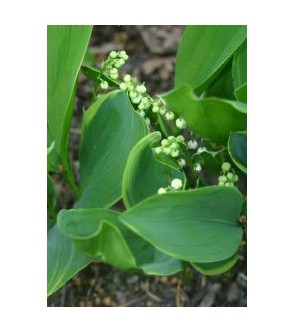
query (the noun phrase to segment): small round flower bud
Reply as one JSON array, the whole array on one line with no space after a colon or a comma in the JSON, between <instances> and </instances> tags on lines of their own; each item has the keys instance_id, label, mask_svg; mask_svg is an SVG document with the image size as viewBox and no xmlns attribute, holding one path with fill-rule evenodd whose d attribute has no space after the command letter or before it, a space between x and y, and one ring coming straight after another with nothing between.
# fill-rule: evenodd
<instances>
[{"instance_id":1,"label":"small round flower bud","mask_svg":"<svg viewBox=\"0 0 295 332\"><path fill-rule=\"evenodd\" d=\"M138 97L132 98L132 103L137 104L139 104L141 100L140 96L136 96Z\"/></svg>"},{"instance_id":2,"label":"small round flower bud","mask_svg":"<svg viewBox=\"0 0 295 332\"><path fill-rule=\"evenodd\" d=\"M126 52L126 51L123 50L119 52L119 57L120 57L125 60L129 59L128 58L128 56ZM125 59L126 57L127 55L127 59Z\"/></svg>"},{"instance_id":3,"label":"small round flower bud","mask_svg":"<svg viewBox=\"0 0 295 332\"><path fill-rule=\"evenodd\" d=\"M156 147L154 150L156 154L158 154L162 153L162 148L160 147Z\"/></svg>"},{"instance_id":4,"label":"small round flower bud","mask_svg":"<svg viewBox=\"0 0 295 332\"><path fill-rule=\"evenodd\" d=\"M159 194L164 194L168 191L164 188L159 188L157 192Z\"/></svg>"},{"instance_id":5,"label":"small round flower bud","mask_svg":"<svg viewBox=\"0 0 295 332\"><path fill-rule=\"evenodd\" d=\"M179 150L173 149L172 150L170 155L175 158L176 157L180 156L179 155Z\"/></svg>"},{"instance_id":6,"label":"small round flower bud","mask_svg":"<svg viewBox=\"0 0 295 332\"><path fill-rule=\"evenodd\" d=\"M169 143L167 139L163 139L161 142L161 145L164 146L164 147L169 145Z\"/></svg>"},{"instance_id":7,"label":"small round flower bud","mask_svg":"<svg viewBox=\"0 0 295 332\"><path fill-rule=\"evenodd\" d=\"M148 126L151 124L149 123L151 123L149 118L145 118L145 121Z\"/></svg>"},{"instance_id":8,"label":"small round flower bud","mask_svg":"<svg viewBox=\"0 0 295 332\"><path fill-rule=\"evenodd\" d=\"M128 74L126 74L123 79L125 83L126 82L127 83L131 81L131 76Z\"/></svg>"},{"instance_id":9,"label":"small round flower bud","mask_svg":"<svg viewBox=\"0 0 295 332\"><path fill-rule=\"evenodd\" d=\"M145 112L141 110L140 109L139 114L141 117L145 117Z\"/></svg>"},{"instance_id":10,"label":"small round flower bud","mask_svg":"<svg viewBox=\"0 0 295 332\"><path fill-rule=\"evenodd\" d=\"M160 108L159 113L162 115L166 115L164 114L168 111L164 108Z\"/></svg>"},{"instance_id":11,"label":"small round flower bud","mask_svg":"<svg viewBox=\"0 0 295 332\"><path fill-rule=\"evenodd\" d=\"M226 186L230 186L230 184L231 183L227 182L223 184Z\"/></svg>"},{"instance_id":12,"label":"small round flower bud","mask_svg":"<svg viewBox=\"0 0 295 332\"><path fill-rule=\"evenodd\" d=\"M169 121L169 120L173 120L175 116L173 112L169 111L171 112L169 112L165 114L165 118Z\"/></svg>"},{"instance_id":13,"label":"small round flower bud","mask_svg":"<svg viewBox=\"0 0 295 332\"><path fill-rule=\"evenodd\" d=\"M101 89L108 89L108 85L109 86L107 81L102 81L100 84Z\"/></svg>"},{"instance_id":14,"label":"small round flower bud","mask_svg":"<svg viewBox=\"0 0 295 332\"><path fill-rule=\"evenodd\" d=\"M115 80L118 79L118 74L110 74L110 77Z\"/></svg>"},{"instance_id":15,"label":"small round flower bud","mask_svg":"<svg viewBox=\"0 0 295 332\"><path fill-rule=\"evenodd\" d=\"M111 51L109 55L110 58L115 59L117 56L117 52L113 51Z\"/></svg>"},{"instance_id":16,"label":"small round flower bud","mask_svg":"<svg viewBox=\"0 0 295 332\"><path fill-rule=\"evenodd\" d=\"M137 92L141 94L144 94L146 91L146 87L144 85L140 85L136 87Z\"/></svg>"},{"instance_id":17,"label":"small round flower bud","mask_svg":"<svg viewBox=\"0 0 295 332\"><path fill-rule=\"evenodd\" d=\"M131 91L130 93L129 91L129 97L132 99L137 97L138 96L136 92L135 91Z\"/></svg>"},{"instance_id":18,"label":"small round flower bud","mask_svg":"<svg viewBox=\"0 0 295 332\"><path fill-rule=\"evenodd\" d=\"M174 179L171 181L171 186L172 188L177 190L178 189L182 188L182 180L180 179L176 179L178 178Z\"/></svg>"},{"instance_id":19,"label":"small round flower bud","mask_svg":"<svg viewBox=\"0 0 295 332\"><path fill-rule=\"evenodd\" d=\"M234 174L230 172L227 174L227 178L231 181L233 180L234 176Z\"/></svg>"},{"instance_id":20,"label":"small round flower bud","mask_svg":"<svg viewBox=\"0 0 295 332\"><path fill-rule=\"evenodd\" d=\"M127 88L127 87L126 83L123 82L119 84L121 85L119 86L121 90L126 90Z\"/></svg>"},{"instance_id":21,"label":"small round flower bud","mask_svg":"<svg viewBox=\"0 0 295 332\"><path fill-rule=\"evenodd\" d=\"M188 143L188 148L193 150L194 148L195 150L198 146L198 145L197 141L193 140L190 140Z\"/></svg>"},{"instance_id":22,"label":"small round flower bud","mask_svg":"<svg viewBox=\"0 0 295 332\"><path fill-rule=\"evenodd\" d=\"M169 147L165 147L164 146L163 151L166 155L170 155L171 153L171 148Z\"/></svg>"},{"instance_id":23,"label":"small round flower bud","mask_svg":"<svg viewBox=\"0 0 295 332\"><path fill-rule=\"evenodd\" d=\"M167 139L169 143L171 143L175 141L175 137L173 136L169 136Z\"/></svg>"},{"instance_id":24,"label":"small round flower bud","mask_svg":"<svg viewBox=\"0 0 295 332\"><path fill-rule=\"evenodd\" d=\"M200 164L198 163L197 162L194 166L194 170L197 172L201 172L202 168Z\"/></svg>"},{"instance_id":25,"label":"small round flower bud","mask_svg":"<svg viewBox=\"0 0 295 332\"><path fill-rule=\"evenodd\" d=\"M231 164L228 162L224 162L222 165L222 171L224 171L225 172L230 170L231 168Z\"/></svg>"},{"instance_id":26,"label":"small round flower bud","mask_svg":"<svg viewBox=\"0 0 295 332\"><path fill-rule=\"evenodd\" d=\"M149 101L147 97L143 97L142 99L142 103L146 104L147 102L148 104L148 100Z\"/></svg>"},{"instance_id":27,"label":"small round flower bud","mask_svg":"<svg viewBox=\"0 0 295 332\"><path fill-rule=\"evenodd\" d=\"M182 143L184 143L185 140L183 136L182 135L178 135L176 138L177 142Z\"/></svg>"},{"instance_id":28,"label":"small round flower bud","mask_svg":"<svg viewBox=\"0 0 295 332\"><path fill-rule=\"evenodd\" d=\"M234 182L238 182L239 178L238 175L235 174L233 180Z\"/></svg>"},{"instance_id":29,"label":"small round flower bud","mask_svg":"<svg viewBox=\"0 0 295 332\"><path fill-rule=\"evenodd\" d=\"M185 120L184 119L180 117L180 119L179 117L176 121L176 127L178 127L180 129L185 129L187 125Z\"/></svg>"},{"instance_id":30,"label":"small round flower bud","mask_svg":"<svg viewBox=\"0 0 295 332\"><path fill-rule=\"evenodd\" d=\"M117 74L118 74L118 70L115 68L111 68L110 71L110 75Z\"/></svg>"},{"instance_id":31,"label":"small round flower bud","mask_svg":"<svg viewBox=\"0 0 295 332\"><path fill-rule=\"evenodd\" d=\"M179 148L179 144L177 142L173 142L171 145L171 148L174 149L178 149ZM168 139L169 139L169 138L168 137Z\"/></svg>"},{"instance_id":32,"label":"small round flower bud","mask_svg":"<svg viewBox=\"0 0 295 332\"><path fill-rule=\"evenodd\" d=\"M140 110L144 110L145 108L144 102L143 104L142 101L141 102L138 106L139 111Z\"/></svg>"},{"instance_id":33,"label":"small round flower bud","mask_svg":"<svg viewBox=\"0 0 295 332\"><path fill-rule=\"evenodd\" d=\"M223 182L223 183L227 181L227 177L225 176L219 176L218 180L220 181L218 182Z\"/></svg>"},{"instance_id":34,"label":"small round flower bud","mask_svg":"<svg viewBox=\"0 0 295 332\"><path fill-rule=\"evenodd\" d=\"M197 151L197 153L201 153L206 151L208 150L204 147L199 147Z\"/></svg>"},{"instance_id":35,"label":"small round flower bud","mask_svg":"<svg viewBox=\"0 0 295 332\"><path fill-rule=\"evenodd\" d=\"M186 163L185 159L181 159L183 158L179 159L178 164L180 167L184 167L186 164Z\"/></svg>"},{"instance_id":36,"label":"small round flower bud","mask_svg":"<svg viewBox=\"0 0 295 332\"><path fill-rule=\"evenodd\" d=\"M153 106L152 111L152 112L156 113L159 112L159 107L157 106Z\"/></svg>"}]
</instances>

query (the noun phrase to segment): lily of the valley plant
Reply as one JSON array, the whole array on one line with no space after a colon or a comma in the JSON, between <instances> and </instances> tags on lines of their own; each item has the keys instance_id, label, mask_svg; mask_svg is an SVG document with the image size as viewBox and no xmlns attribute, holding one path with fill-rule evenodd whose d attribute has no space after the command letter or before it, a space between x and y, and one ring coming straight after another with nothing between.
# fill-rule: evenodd
<instances>
[{"instance_id":1,"label":"lily of the valley plant","mask_svg":"<svg viewBox=\"0 0 295 332\"><path fill-rule=\"evenodd\" d=\"M151 96L145 84L129 74L122 75L120 69L128 60L128 54L123 50L113 50L99 66L88 66L83 63L93 26L48 26L48 147L47 151L48 229L47 233L48 251L48 295L53 293L78 272L93 261L104 262L129 271L139 271L152 275L170 275L186 269L190 265L203 274L210 275L223 273L231 268L238 260L240 247L244 237L244 229L239 220L245 213L246 155L247 57L246 26L187 26L178 48L174 79L174 89L160 96ZM82 137L80 149L78 172L74 172L69 154L69 134L79 72L94 83L93 103L84 113L81 125ZM58 211L55 187L52 176L58 172L71 187L76 200L71 209ZM114 211L113 205L122 199L124 206L123 212Z\"/></svg>"}]
</instances>

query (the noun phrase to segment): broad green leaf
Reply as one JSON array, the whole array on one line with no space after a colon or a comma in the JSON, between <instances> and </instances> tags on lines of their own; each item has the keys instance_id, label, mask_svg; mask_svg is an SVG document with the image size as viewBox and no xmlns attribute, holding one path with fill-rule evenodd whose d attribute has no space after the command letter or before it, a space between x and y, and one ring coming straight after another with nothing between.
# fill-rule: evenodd
<instances>
[{"instance_id":1,"label":"broad green leaf","mask_svg":"<svg viewBox=\"0 0 295 332\"><path fill-rule=\"evenodd\" d=\"M176 273L182 269L181 262L159 251L137 235L131 231L118 220L119 213L104 209L74 209L72 210L62 210L58 216L58 225L63 233L75 241L79 249L83 251L95 259L100 259L105 262L116 266L123 269L142 269L145 273L163 275Z\"/></svg>"},{"instance_id":2,"label":"broad green leaf","mask_svg":"<svg viewBox=\"0 0 295 332\"><path fill-rule=\"evenodd\" d=\"M230 135L228 142L228 150L231 157L234 162L238 168L242 170L245 173L247 173L247 133L245 132L232 132Z\"/></svg>"},{"instance_id":3,"label":"broad green leaf","mask_svg":"<svg viewBox=\"0 0 295 332\"><path fill-rule=\"evenodd\" d=\"M202 99L195 96L192 90L189 86L183 86L167 94L163 97L170 107L173 110L185 119L190 129L203 138L212 142L226 146L231 131L245 130L247 117L246 112L246 105L242 103L226 100L214 98L206 98Z\"/></svg>"},{"instance_id":4,"label":"broad green leaf","mask_svg":"<svg viewBox=\"0 0 295 332\"><path fill-rule=\"evenodd\" d=\"M205 89L222 69L227 62L232 56L238 47L242 44L246 37L247 33L247 26L235 26L205 25L203 26L187 26L185 30L179 46L176 59L175 78L175 88L185 84L189 84L194 89L199 92Z\"/></svg>"},{"instance_id":5,"label":"broad green leaf","mask_svg":"<svg viewBox=\"0 0 295 332\"><path fill-rule=\"evenodd\" d=\"M184 177L182 172L172 167L157 160L151 147L154 144L159 142L161 138L161 132L154 132L145 137L134 146L129 155L123 176L122 189L122 194L124 203L127 208L133 206L149 196L156 194L158 189L162 187L167 188L171 183L172 179L177 178L181 179L184 183Z\"/></svg>"},{"instance_id":6,"label":"broad green leaf","mask_svg":"<svg viewBox=\"0 0 295 332\"><path fill-rule=\"evenodd\" d=\"M221 274L227 271L233 267L237 261L239 256L237 252L236 254L229 258L225 260L217 262L209 263L191 263L191 264L194 268L200 272L205 275L214 275Z\"/></svg>"},{"instance_id":7,"label":"broad green leaf","mask_svg":"<svg viewBox=\"0 0 295 332\"><path fill-rule=\"evenodd\" d=\"M83 120L82 143L80 154L80 186L81 196L75 207L84 208L109 207L121 198L121 185L123 173L130 151L137 142L148 133L148 128L141 116L134 111L128 97L124 91L114 91L102 97L101 97L85 112Z\"/></svg>"},{"instance_id":8,"label":"broad green leaf","mask_svg":"<svg viewBox=\"0 0 295 332\"><path fill-rule=\"evenodd\" d=\"M68 154L68 139L72 115L75 92L75 84L87 47L92 29L92 26L81 26L53 25L47 27L47 128L48 146L55 140L54 154L54 158L51 158L51 169L57 170L59 164L62 164L66 172L71 173Z\"/></svg>"},{"instance_id":9,"label":"broad green leaf","mask_svg":"<svg viewBox=\"0 0 295 332\"><path fill-rule=\"evenodd\" d=\"M79 271L89 264L92 260L84 254L79 251L72 240L64 236L56 225L49 229L47 236L47 296L51 295L61 287L71 278Z\"/></svg>"},{"instance_id":10,"label":"broad green leaf","mask_svg":"<svg viewBox=\"0 0 295 332\"><path fill-rule=\"evenodd\" d=\"M247 102L247 39L236 52L235 51L232 68L232 73L235 90L235 94L238 100L242 101L243 102Z\"/></svg>"},{"instance_id":11,"label":"broad green leaf","mask_svg":"<svg viewBox=\"0 0 295 332\"><path fill-rule=\"evenodd\" d=\"M188 191L167 193L162 195L155 195L148 198L125 212L120 216L120 220L133 231L160 250L170 255L183 260L202 263L216 262L229 258L237 251L241 241L243 233L238 221L243 201L242 196L236 188L229 187L211 186Z\"/></svg>"},{"instance_id":12,"label":"broad green leaf","mask_svg":"<svg viewBox=\"0 0 295 332\"><path fill-rule=\"evenodd\" d=\"M82 66L81 69L83 73L87 78L92 80L96 82L100 82L100 79L106 81L111 85L117 87L119 87L120 84L115 80L111 79L109 76L105 76L100 69L94 68L91 67L86 65L87 66Z\"/></svg>"}]
</instances>

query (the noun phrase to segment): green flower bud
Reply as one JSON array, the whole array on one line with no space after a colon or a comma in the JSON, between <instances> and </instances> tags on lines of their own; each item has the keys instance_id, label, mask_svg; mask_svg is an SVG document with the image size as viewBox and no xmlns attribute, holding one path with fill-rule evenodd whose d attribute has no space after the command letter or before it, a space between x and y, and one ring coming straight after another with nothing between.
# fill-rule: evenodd
<instances>
[{"instance_id":1,"label":"green flower bud","mask_svg":"<svg viewBox=\"0 0 295 332\"><path fill-rule=\"evenodd\" d=\"M127 88L127 87L126 83L123 82L119 84L121 85L119 86L121 90L126 90Z\"/></svg>"},{"instance_id":2,"label":"green flower bud","mask_svg":"<svg viewBox=\"0 0 295 332\"><path fill-rule=\"evenodd\" d=\"M159 107L157 106L153 106L152 111L152 112L156 113L159 112Z\"/></svg>"},{"instance_id":3,"label":"green flower bud","mask_svg":"<svg viewBox=\"0 0 295 332\"><path fill-rule=\"evenodd\" d=\"M140 85L136 87L137 92L141 94L144 94L146 91L146 87L144 85Z\"/></svg>"},{"instance_id":4,"label":"green flower bud","mask_svg":"<svg viewBox=\"0 0 295 332\"><path fill-rule=\"evenodd\" d=\"M145 121L148 126L151 124L149 123L151 123L149 118L145 118Z\"/></svg>"},{"instance_id":5,"label":"green flower bud","mask_svg":"<svg viewBox=\"0 0 295 332\"><path fill-rule=\"evenodd\" d=\"M127 54L124 50L119 52L119 57L120 57L124 60L128 60L128 58L129 58Z\"/></svg>"},{"instance_id":6,"label":"green flower bud","mask_svg":"<svg viewBox=\"0 0 295 332\"><path fill-rule=\"evenodd\" d=\"M131 81L131 76L128 74L126 74L123 79L125 83L126 82L127 83Z\"/></svg>"},{"instance_id":7,"label":"green flower bud","mask_svg":"<svg viewBox=\"0 0 295 332\"><path fill-rule=\"evenodd\" d=\"M162 148L160 147L156 147L154 150L156 154L158 154L162 153Z\"/></svg>"},{"instance_id":8,"label":"green flower bud","mask_svg":"<svg viewBox=\"0 0 295 332\"><path fill-rule=\"evenodd\" d=\"M118 79L118 74L110 74L110 77L115 80Z\"/></svg>"},{"instance_id":9,"label":"green flower bud","mask_svg":"<svg viewBox=\"0 0 295 332\"><path fill-rule=\"evenodd\" d=\"M159 194L164 194L168 191L164 188L159 188L157 192Z\"/></svg>"},{"instance_id":10,"label":"green flower bud","mask_svg":"<svg viewBox=\"0 0 295 332\"><path fill-rule=\"evenodd\" d=\"M179 144L177 142L173 142L171 145L171 148L174 149L178 149L179 148ZM169 138L168 137L168 139L169 139Z\"/></svg>"},{"instance_id":11,"label":"green flower bud","mask_svg":"<svg viewBox=\"0 0 295 332\"><path fill-rule=\"evenodd\" d=\"M180 156L179 155L179 150L173 149L172 150L170 155L175 158L176 157Z\"/></svg>"},{"instance_id":12,"label":"green flower bud","mask_svg":"<svg viewBox=\"0 0 295 332\"><path fill-rule=\"evenodd\" d=\"M132 98L132 103L137 104L139 104L141 100L140 96L136 96L138 97Z\"/></svg>"},{"instance_id":13,"label":"green flower bud","mask_svg":"<svg viewBox=\"0 0 295 332\"><path fill-rule=\"evenodd\" d=\"M171 153L171 148L169 147L165 147L164 146L163 151L166 155L170 155Z\"/></svg>"},{"instance_id":14,"label":"green flower bud","mask_svg":"<svg viewBox=\"0 0 295 332\"><path fill-rule=\"evenodd\" d=\"M135 91L131 91L130 93L129 91L129 97L132 99L137 97L138 95Z\"/></svg>"},{"instance_id":15,"label":"green flower bud","mask_svg":"<svg viewBox=\"0 0 295 332\"><path fill-rule=\"evenodd\" d=\"M239 178L238 175L235 174L233 180L234 182L238 182Z\"/></svg>"},{"instance_id":16,"label":"green flower bud","mask_svg":"<svg viewBox=\"0 0 295 332\"><path fill-rule=\"evenodd\" d=\"M169 145L169 143L167 139L163 139L161 142L161 145L164 146L164 147Z\"/></svg>"},{"instance_id":17,"label":"green flower bud","mask_svg":"<svg viewBox=\"0 0 295 332\"><path fill-rule=\"evenodd\" d=\"M102 81L100 84L101 89L108 89L109 86L107 81Z\"/></svg>"},{"instance_id":18,"label":"green flower bud","mask_svg":"<svg viewBox=\"0 0 295 332\"><path fill-rule=\"evenodd\" d=\"M109 55L110 58L115 59L117 56L117 52L113 51L111 51Z\"/></svg>"},{"instance_id":19,"label":"green flower bud","mask_svg":"<svg viewBox=\"0 0 295 332\"><path fill-rule=\"evenodd\" d=\"M234 174L230 172L227 174L227 176L228 180L232 181L234 177Z\"/></svg>"},{"instance_id":20,"label":"green flower bud","mask_svg":"<svg viewBox=\"0 0 295 332\"><path fill-rule=\"evenodd\" d=\"M224 162L222 165L222 171L224 171L225 172L230 170L231 168L231 164L228 162Z\"/></svg>"},{"instance_id":21,"label":"green flower bud","mask_svg":"<svg viewBox=\"0 0 295 332\"><path fill-rule=\"evenodd\" d=\"M225 182L224 185L226 186L230 186L230 183L229 182Z\"/></svg>"},{"instance_id":22,"label":"green flower bud","mask_svg":"<svg viewBox=\"0 0 295 332\"><path fill-rule=\"evenodd\" d=\"M164 108L160 108L159 112L162 116L166 114L165 113L168 111Z\"/></svg>"},{"instance_id":23,"label":"green flower bud","mask_svg":"<svg viewBox=\"0 0 295 332\"><path fill-rule=\"evenodd\" d=\"M145 106L142 102L141 100L141 102L138 106L139 111L140 110L144 110L145 108Z\"/></svg>"},{"instance_id":24,"label":"green flower bud","mask_svg":"<svg viewBox=\"0 0 295 332\"><path fill-rule=\"evenodd\" d=\"M218 180L220 181L218 182L226 182L227 181L227 177L225 176L219 176Z\"/></svg>"},{"instance_id":25,"label":"green flower bud","mask_svg":"<svg viewBox=\"0 0 295 332\"><path fill-rule=\"evenodd\" d=\"M141 110L140 109L139 114L141 117L145 117L145 112Z\"/></svg>"},{"instance_id":26,"label":"green flower bud","mask_svg":"<svg viewBox=\"0 0 295 332\"><path fill-rule=\"evenodd\" d=\"M182 135L178 135L176 139L178 143L179 142L180 143L184 143L185 140L183 136Z\"/></svg>"}]
</instances>

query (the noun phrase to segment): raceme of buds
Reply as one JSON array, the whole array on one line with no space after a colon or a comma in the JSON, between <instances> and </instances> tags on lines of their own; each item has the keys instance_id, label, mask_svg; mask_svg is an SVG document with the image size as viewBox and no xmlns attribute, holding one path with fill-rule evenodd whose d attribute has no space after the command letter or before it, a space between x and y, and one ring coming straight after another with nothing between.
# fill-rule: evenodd
<instances>
[{"instance_id":1,"label":"raceme of buds","mask_svg":"<svg viewBox=\"0 0 295 332\"><path fill-rule=\"evenodd\" d=\"M235 172L230 163L228 162L224 162L222 165L222 174L219 176L218 181L219 185L224 186L235 186L239 179L237 174L235 174Z\"/></svg>"},{"instance_id":2,"label":"raceme of buds","mask_svg":"<svg viewBox=\"0 0 295 332\"><path fill-rule=\"evenodd\" d=\"M178 127L180 129L185 129L187 125L185 120L181 117L177 119L176 122L176 127Z\"/></svg>"},{"instance_id":3,"label":"raceme of buds","mask_svg":"<svg viewBox=\"0 0 295 332\"><path fill-rule=\"evenodd\" d=\"M182 141L182 139L180 137L184 138L181 135L177 138L173 136L169 136L167 139L163 139L161 142L161 147L156 147L154 150L156 154L165 153L163 154L169 155L174 158L175 158L179 157L180 153L180 145L179 145Z\"/></svg>"}]
</instances>

